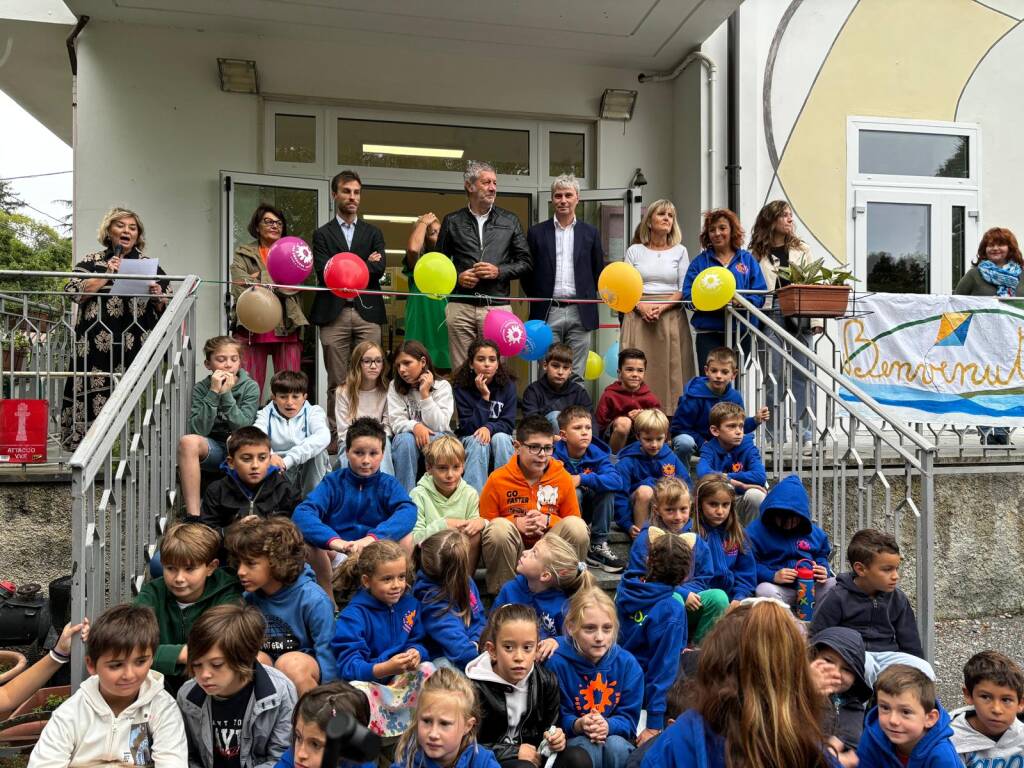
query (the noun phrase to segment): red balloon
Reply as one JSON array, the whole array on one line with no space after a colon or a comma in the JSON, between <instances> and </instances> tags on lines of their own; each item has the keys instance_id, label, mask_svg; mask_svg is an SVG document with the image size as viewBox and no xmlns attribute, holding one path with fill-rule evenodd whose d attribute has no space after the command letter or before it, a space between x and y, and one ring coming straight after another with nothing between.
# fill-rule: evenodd
<instances>
[{"instance_id":1,"label":"red balloon","mask_svg":"<svg viewBox=\"0 0 1024 768\"><path fill-rule=\"evenodd\" d=\"M351 299L357 297L357 292L367 288L369 281L369 272L366 263L356 254L349 252L342 252L335 255L328 260L324 270L324 283L335 295L347 299Z\"/></svg>"}]
</instances>

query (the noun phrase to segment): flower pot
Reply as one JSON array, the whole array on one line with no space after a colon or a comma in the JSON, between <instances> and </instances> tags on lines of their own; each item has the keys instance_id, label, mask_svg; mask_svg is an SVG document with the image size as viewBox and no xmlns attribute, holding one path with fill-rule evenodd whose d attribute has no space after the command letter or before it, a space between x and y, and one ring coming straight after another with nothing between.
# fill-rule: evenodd
<instances>
[{"instance_id":1,"label":"flower pot","mask_svg":"<svg viewBox=\"0 0 1024 768\"><path fill-rule=\"evenodd\" d=\"M34 743L47 723L47 719L13 726L0 731L0 742L14 746L23 744ZM61 696L66 699L71 693L70 686L59 686L55 687L42 688L18 707L10 717L12 718L31 713L37 708L45 704L49 696Z\"/></svg>"},{"instance_id":2,"label":"flower pot","mask_svg":"<svg viewBox=\"0 0 1024 768\"><path fill-rule=\"evenodd\" d=\"M14 651L0 650L0 667L10 667L5 671L0 674L0 685L4 684L22 672L27 666L27 658L22 654Z\"/></svg>"},{"instance_id":3,"label":"flower pot","mask_svg":"<svg viewBox=\"0 0 1024 768\"><path fill-rule=\"evenodd\" d=\"M833 318L846 316L851 286L812 285L790 284L776 291L776 301L783 316Z\"/></svg>"}]
</instances>

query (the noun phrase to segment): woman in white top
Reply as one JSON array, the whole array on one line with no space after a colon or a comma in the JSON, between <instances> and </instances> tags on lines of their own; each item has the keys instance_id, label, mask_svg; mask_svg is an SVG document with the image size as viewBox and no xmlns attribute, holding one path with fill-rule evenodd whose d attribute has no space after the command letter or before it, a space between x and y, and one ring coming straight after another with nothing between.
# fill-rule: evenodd
<instances>
[{"instance_id":1,"label":"woman in white top","mask_svg":"<svg viewBox=\"0 0 1024 768\"><path fill-rule=\"evenodd\" d=\"M647 358L646 383L668 414L673 413L687 381L694 376L693 354L689 325L682 311L682 285L689 263L687 249L680 244L681 234L677 221L676 210L672 202L662 199L654 202L648 209L637 231L637 241L626 251L625 262L637 268L643 280L643 298L634 311L625 316L622 327L620 349L637 348L644 350Z\"/></svg>"}]
</instances>

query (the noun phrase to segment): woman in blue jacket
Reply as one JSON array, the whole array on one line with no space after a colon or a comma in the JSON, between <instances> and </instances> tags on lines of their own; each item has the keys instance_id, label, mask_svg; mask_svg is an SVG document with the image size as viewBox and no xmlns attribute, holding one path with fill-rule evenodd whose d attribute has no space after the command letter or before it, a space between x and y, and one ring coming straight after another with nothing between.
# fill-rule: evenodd
<instances>
[{"instance_id":1,"label":"woman in blue jacket","mask_svg":"<svg viewBox=\"0 0 1024 768\"><path fill-rule=\"evenodd\" d=\"M720 208L705 212L699 240L703 250L691 261L683 282L683 301L691 302L693 284L698 275L707 268L718 266L727 268L735 277L737 291L744 290L767 291L767 285L757 259L748 251L742 248L745 233L736 214L728 209ZM717 347L726 346L725 309L709 312L696 310L691 317L691 325L696 333L697 369L702 370L706 364L708 352ZM755 307L763 307L765 300L765 294L745 296ZM744 335L742 346L745 353L750 353L750 335ZM734 349L740 328L738 324L733 330Z\"/></svg>"}]
</instances>

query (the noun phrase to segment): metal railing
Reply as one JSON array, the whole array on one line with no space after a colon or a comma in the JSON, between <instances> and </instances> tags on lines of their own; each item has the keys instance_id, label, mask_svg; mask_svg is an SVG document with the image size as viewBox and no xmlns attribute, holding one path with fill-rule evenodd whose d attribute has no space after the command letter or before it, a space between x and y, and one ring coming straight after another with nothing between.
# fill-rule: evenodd
<instances>
[{"instance_id":1,"label":"metal railing","mask_svg":"<svg viewBox=\"0 0 1024 768\"><path fill-rule=\"evenodd\" d=\"M736 294L737 307L728 306L727 336L737 329L741 343L741 382L748 402L769 407L770 420L760 427L757 443L764 456L769 479L772 483L793 472L809 484L812 516L830 536L835 563L842 562L849 537L854 531L871 526L894 534L906 555L913 553L917 568L903 583L916 597L916 612L925 656L932 659L934 648L934 465L937 446L916 430L892 418L888 411L808 344L810 334L792 335L771 316L753 305L746 297ZM839 395L842 390L858 400L854 405Z\"/></svg>"},{"instance_id":2,"label":"metal railing","mask_svg":"<svg viewBox=\"0 0 1024 768\"><path fill-rule=\"evenodd\" d=\"M194 276L161 278L178 283L173 297L69 461L72 475L72 621L99 615L106 607L131 600L142 586L145 571L176 499L176 447L178 438L185 433L195 370L196 294L201 279ZM72 671L74 685L79 684L83 670L80 645L76 643Z\"/></svg>"}]
</instances>

